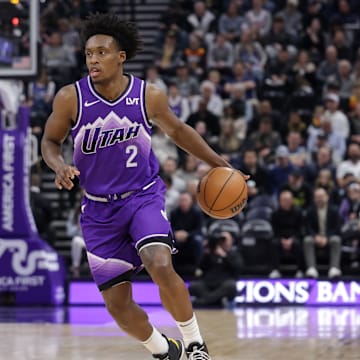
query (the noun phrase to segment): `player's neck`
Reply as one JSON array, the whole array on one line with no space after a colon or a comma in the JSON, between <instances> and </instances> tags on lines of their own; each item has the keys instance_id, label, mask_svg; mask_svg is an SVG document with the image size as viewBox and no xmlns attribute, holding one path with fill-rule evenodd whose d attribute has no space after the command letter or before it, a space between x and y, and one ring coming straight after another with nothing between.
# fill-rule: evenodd
<instances>
[{"instance_id":1,"label":"player's neck","mask_svg":"<svg viewBox=\"0 0 360 360\"><path fill-rule=\"evenodd\" d=\"M115 78L108 81L108 82L93 84L93 85L95 89L101 96L110 101L112 101L120 97L123 92L124 92L128 85L130 80L129 76L122 74L121 75Z\"/></svg>"}]
</instances>

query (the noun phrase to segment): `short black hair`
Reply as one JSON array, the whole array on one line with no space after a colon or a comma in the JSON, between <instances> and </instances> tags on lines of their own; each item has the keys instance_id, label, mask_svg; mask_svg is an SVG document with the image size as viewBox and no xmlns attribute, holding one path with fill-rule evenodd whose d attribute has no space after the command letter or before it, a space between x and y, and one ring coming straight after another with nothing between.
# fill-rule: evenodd
<instances>
[{"instance_id":1,"label":"short black hair","mask_svg":"<svg viewBox=\"0 0 360 360\"><path fill-rule=\"evenodd\" d=\"M113 37L117 43L120 49L126 52L127 59L131 59L136 55L137 51L141 49L142 45L142 42L140 38L136 24L128 21L122 20L119 15L110 13L95 13L88 16L84 22L82 28L82 38L85 43L92 36L101 34Z\"/></svg>"}]
</instances>

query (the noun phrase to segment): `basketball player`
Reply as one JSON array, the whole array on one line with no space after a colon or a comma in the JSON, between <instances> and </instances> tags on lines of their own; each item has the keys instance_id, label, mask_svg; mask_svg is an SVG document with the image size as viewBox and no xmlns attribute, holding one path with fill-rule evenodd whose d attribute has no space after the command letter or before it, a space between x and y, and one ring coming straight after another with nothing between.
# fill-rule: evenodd
<instances>
[{"instance_id":1,"label":"basketball player","mask_svg":"<svg viewBox=\"0 0 360 360\"><path fill-rule=\"evenodd\" d=\"M151 130L153 123L162 128L176 144L212 166L230 166L227 162L210 149L198 134L191 128L183 123L169 110L167 97L162 91L129 74L123 73L123 63L134 56L141 44L135 25L122 21L115 14L97 14L91 16L85 21L83 29L86 59L89 75L73 84L61 88L53 101L53 111L48 120L42 142L42 155L49 167L56 173L55 182L58 189L72 189L74 176L78 176L84 192L81 217L81 227L86 244L88 259L93 277L102 294L108 310L119 326L126 332L140 341L152 354L153 358L165 360L194 359L210 359L207 348L201 335L184 282L173 269L171 255L175 250L169 222L164 211L165 186L158 176L159 166L151 149ZM150 324L147 314L133 301L131 282L133 276L143 265L159 289L162 303L174 318L183 337L183 341L170 339L162 335ZM61 145L70 131L74 141L74 166L67 165L62 156Z\"/></svg>"}]
</instances>

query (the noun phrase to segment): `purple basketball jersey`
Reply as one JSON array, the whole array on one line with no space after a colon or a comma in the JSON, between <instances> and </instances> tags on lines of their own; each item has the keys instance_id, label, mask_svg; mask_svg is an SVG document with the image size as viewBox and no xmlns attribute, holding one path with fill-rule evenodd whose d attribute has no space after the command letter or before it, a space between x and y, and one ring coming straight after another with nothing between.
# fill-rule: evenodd
<instances>
[{"instance_id":1,"label":"purple basketball jersey","mask_svg":"<svg viewBox=\"0 0 360 360\"><path fill-rule=\"evenodd\" d=\"M145 81L128 74L129 78L128 87L119 98L114 101L108 101L96 92L89 76L83 78L76 83L76 87L78 99L78 114L75 125L72 129L72 135L74 142L74 163L80 172L80 184L88 193L102 195L121 193L140 189L151 182L158 175L159 165L151 149L151 124L147 118L145 106Z\"/></svg>"}]
</instances>

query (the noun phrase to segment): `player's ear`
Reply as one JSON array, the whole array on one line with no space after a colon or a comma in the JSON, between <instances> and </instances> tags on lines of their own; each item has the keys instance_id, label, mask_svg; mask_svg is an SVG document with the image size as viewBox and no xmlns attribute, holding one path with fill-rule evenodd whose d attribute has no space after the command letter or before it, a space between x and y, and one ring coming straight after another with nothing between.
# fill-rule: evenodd
<instances>
[{"instance_id":1,"label":"player's ear","mask_svg":"<svg viewBox=\"0 0 360 360\"><path fill-rule=\"evenodd\" d=\"M126 58L126 52L124 50L120 50L119 53L119 59L121 63L125 62Z\"/></svg>"}]
</instances>

